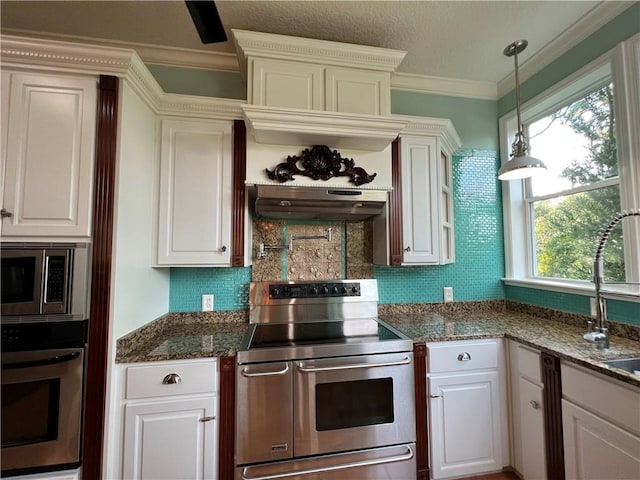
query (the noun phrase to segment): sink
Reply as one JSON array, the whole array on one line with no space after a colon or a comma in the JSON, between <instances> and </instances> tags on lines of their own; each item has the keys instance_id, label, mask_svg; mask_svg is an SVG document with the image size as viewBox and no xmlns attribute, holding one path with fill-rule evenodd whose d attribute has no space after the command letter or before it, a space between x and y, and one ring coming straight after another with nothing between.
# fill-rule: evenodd
<instances>
[{"instance_id":1,"label":"sink","mask_svg":"<svg viewBox=\"0 0 640 480\"><path fill-rule=\"evenodd\" d=\"M606 365L624 370L631 373L635 374L640 375L640 357L635 358L631 358L617 359L615 360L601 361Z\"/></svg>"}]
</instances>

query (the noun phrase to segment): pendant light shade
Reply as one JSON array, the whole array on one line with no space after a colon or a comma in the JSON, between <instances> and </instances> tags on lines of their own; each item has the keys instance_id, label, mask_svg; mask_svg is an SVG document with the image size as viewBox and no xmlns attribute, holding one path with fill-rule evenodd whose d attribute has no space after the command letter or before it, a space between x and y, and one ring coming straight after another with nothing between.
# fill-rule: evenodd
<instances>
[{"instance_id":1,"label":"pendant light shade","mask_svg":"<svg viewBox=\"0 0 640 480\"><path fill-rule=\"evenodd\" d=\"M503 52L505 56L514 56L515 72L515 89L516 97L517 129L516 138L512 146L511 159L502 165L498 172L498 178L505 181L530 177L547 169L542 161L528 155L528 146L525 140L520 112L520 93L519 76L517 55L527 47L528 43L526 40L518 40L507 46Z\"/></svg>"}]
</instances>

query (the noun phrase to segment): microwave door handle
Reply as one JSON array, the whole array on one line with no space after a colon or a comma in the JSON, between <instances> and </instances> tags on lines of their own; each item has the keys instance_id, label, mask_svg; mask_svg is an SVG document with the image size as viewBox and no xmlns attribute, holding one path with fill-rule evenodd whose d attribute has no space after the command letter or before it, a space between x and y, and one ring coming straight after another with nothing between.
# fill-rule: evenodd
<instances>
[{"instance_id":1,"label":"microwave door handle","mask_svg":"<svg viewBox=\"0 0 640 480\"><path fill-rule=\"evenodd\" d=\"M405 356L404 360L388 362L370 363L350 364L346 364L323 367L309 367L305 366L304 362L299 362L297 369L302 372L316 372L329 371L342 370L366 368L381 367L404 365L411 363L411 359L409 356Z\"/></svg>"},{"instance_id":2,"label":"microwave door handle","mask_svg":"<svg viewBox=\"0 0 640 480\"><path fill-rule=\"evenodd\" d=\"M30 368L39 366L50 365L67 362L76 359L80 356L80 352L76 351L68 354L62 355L41 359L5 364L2 365L2 370L18 369L25 368Z\"/></svg>"},{"instance_id":3,"label":"microwave door handle","mask_svg":"<svg viewBox=\"0 0 640 480\"><path fill-rule=\"evenodd\" d=\"M414 455L413 449L407 445L407 452L399 455L359 461L341 464L322 467L323 466L293 471L257 476L247 476L247 466L242 471L241 476L242 480L273 480L290 477L294 477L317 473L327 472L349 468L370 466L397 462L402 461L410 460Z\"/></svg>"}]
</instances>

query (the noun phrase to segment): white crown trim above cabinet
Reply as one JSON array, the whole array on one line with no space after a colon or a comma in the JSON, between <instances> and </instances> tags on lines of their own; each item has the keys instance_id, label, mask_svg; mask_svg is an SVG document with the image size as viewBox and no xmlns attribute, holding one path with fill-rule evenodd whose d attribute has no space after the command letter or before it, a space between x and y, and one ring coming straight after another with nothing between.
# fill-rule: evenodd
<instances>
[{"instance_id":1,"label":"white crown trim above cabinet","mask_svg":"<svg viewBox=\"0 0 640 480\"><path fill-rule=\"evenodd\" d=\"M163 266L191 265L208 266L229 266L231 257L232 170L232 122L200 121L165 118L161 120L161 137L157 264Z\"/></svg>"},{"instance_id":2,"label":"white crown trim above cabinet","mask_svg":"<svg viewBox=\"0 0 640 480\"><path fill-rule=\"evenodd\" d=\"M3 137L2 162L4 166L4 188L1 205L11 216L2 218L2 237L18 240L22 237L52 237L58 240L88 239L91 233L92 192L96 121L97 78L13 72L5 70L2 74L2 113Z\"/></svg>"}]
</instances>

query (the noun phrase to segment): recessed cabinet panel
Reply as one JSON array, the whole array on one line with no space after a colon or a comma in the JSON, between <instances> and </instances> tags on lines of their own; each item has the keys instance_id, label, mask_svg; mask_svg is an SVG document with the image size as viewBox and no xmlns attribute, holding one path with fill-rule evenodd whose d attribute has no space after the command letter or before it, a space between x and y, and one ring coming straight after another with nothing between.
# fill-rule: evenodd
<instances>
[{"instance_id":1,"label":"recessed cabinet panel","mask_svg":"<svg viewBox=\"0 0 640 480\"><path fill-rule=\"evenodd\" d=\"M439 237L440 229L434 227L439 224L438 206L439 193L434 188L437 184L437 140L433 137L401 137L402 215L403 247L403 263L412 264L434 264L439 262Z\"/></svg>"},{"instance_id":2,"label":"recessed cabinet panel","mask_svg":"<svg viewBox=\"0 0 640 480\"><path fill-rule=\"evenodd\" d=\"M160 168L158 258L158 265L230 265L232 187L231 123L208 121L188 121L167 119L162 121L162 140Z\"/></svg>"},{"instance_id":3,"label":"recessed cabinet panel","mask_svg":"<svg viewBox=\"0 0 640 480\"><path fill-rule=\"evenodd\" d=\"M95 79L61 77L14 73L2 84L3 92L2 97L9 100L8 110L3 108L3 128L7 128L7 142L3 160L6 166L3 202L2 207L11 213L12 217L2 219L2 236L15 236L89 237L90 233L91 200L95 135L97 84Z\"/></svg>"},{"instance_id":4,"label":"recessed cabinet panel","mask_svg":"<svg viewBox=\"0 0 640 480\"><path fill-rule=\"evenodd\" d=\"M390 115L390 82L388 73L341 68L326 68L326 110L330 111L368 115Z\"/></svg>"},{"instance_id":5,"label":"recessed cabinet panel","mask_svg":"<svg viewBox=\"0 0 640 480\"><path fill-rule=\"evenodd\" d=\"M324 109L324 91L322 66L277 60L263 59L256 59L252 61L253 67L253 89L251 93L253 97L253 104L265 106L302 109L320 110Z\"/></svg>"}]
</instances>

